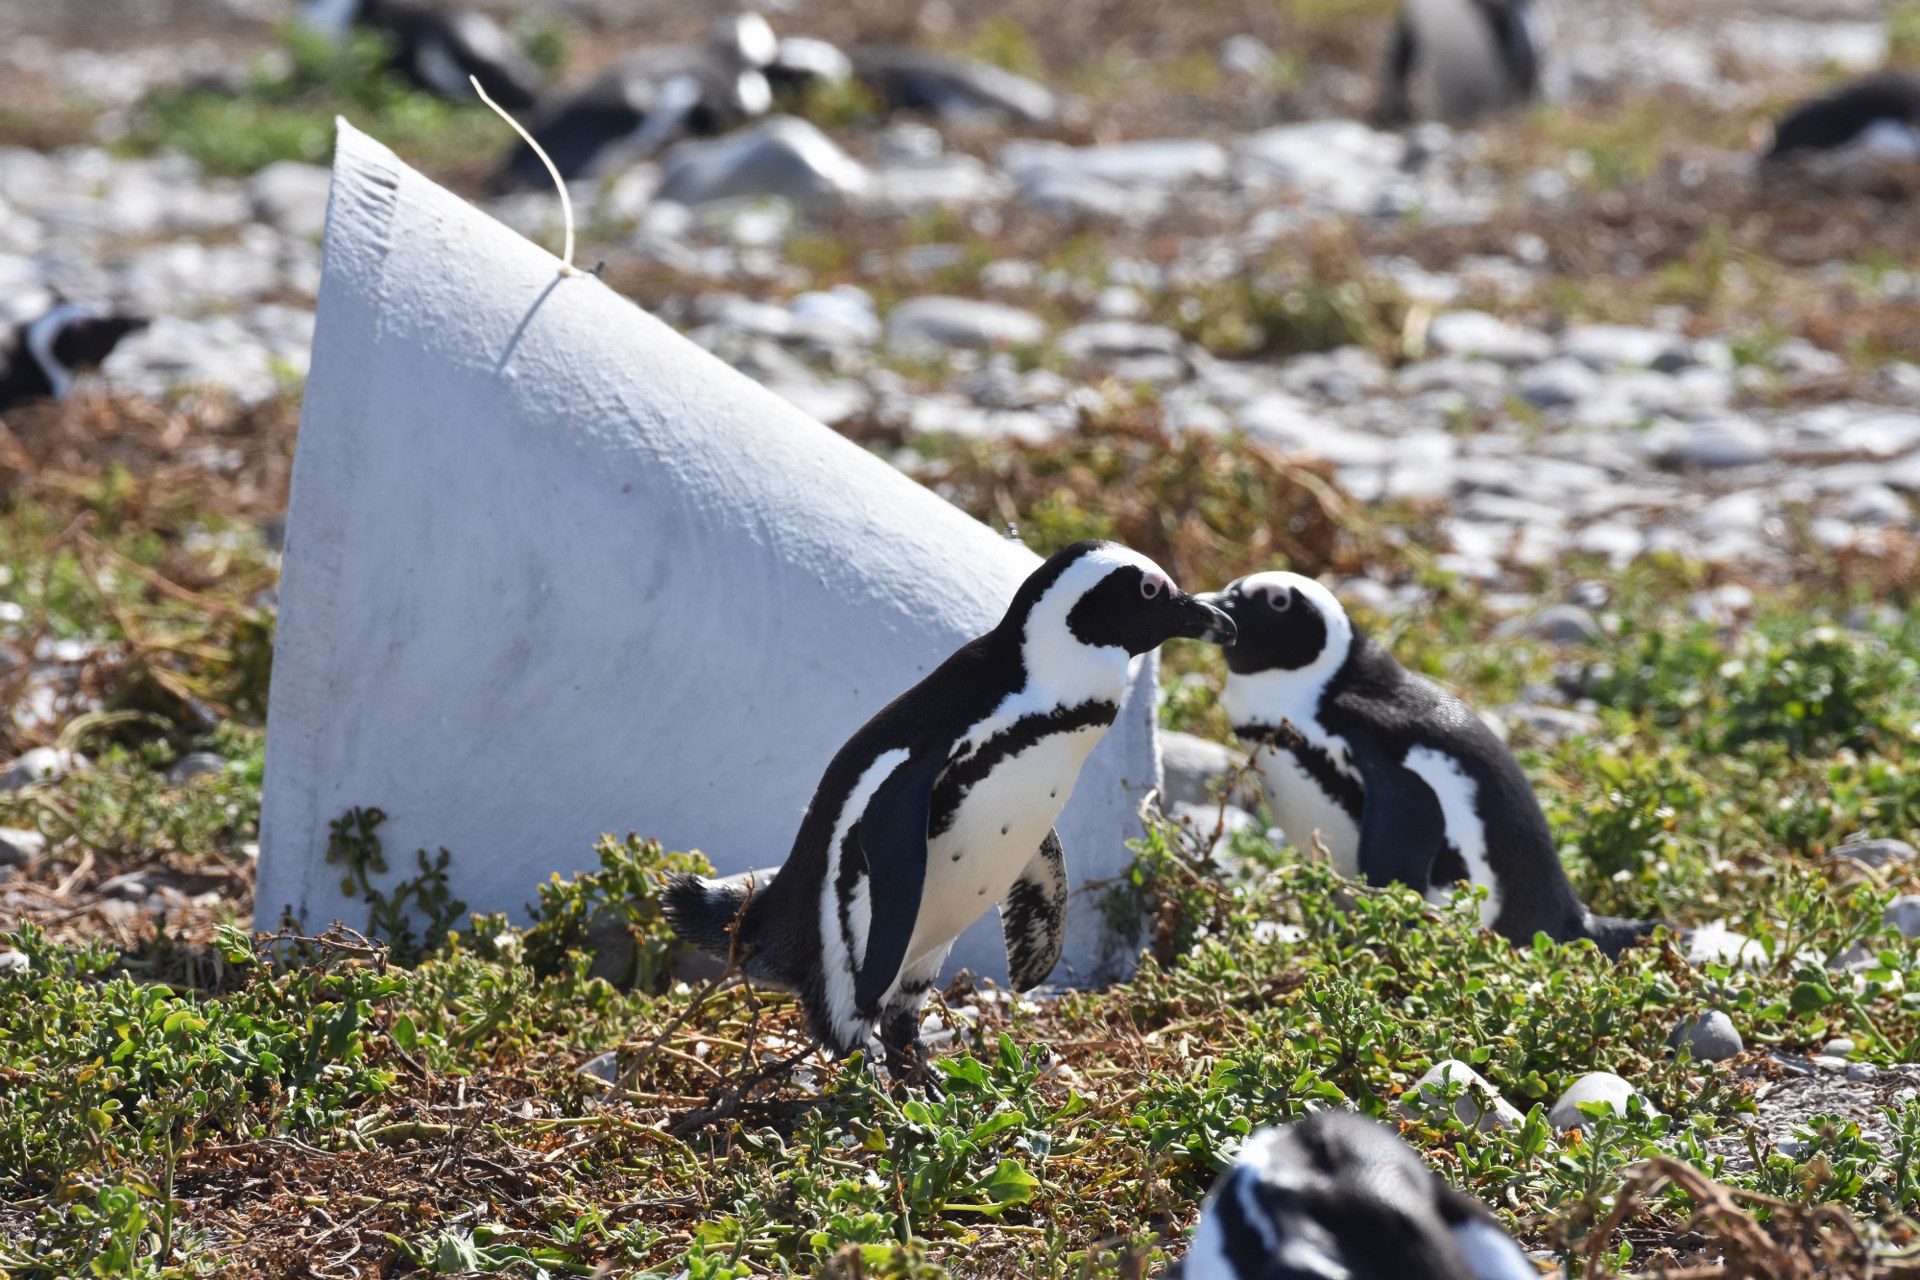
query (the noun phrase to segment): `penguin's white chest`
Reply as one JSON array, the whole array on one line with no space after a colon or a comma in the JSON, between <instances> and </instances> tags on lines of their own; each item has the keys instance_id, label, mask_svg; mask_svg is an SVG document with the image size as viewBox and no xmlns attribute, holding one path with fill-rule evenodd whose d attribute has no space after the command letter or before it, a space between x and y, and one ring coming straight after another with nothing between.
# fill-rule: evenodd
<instances>
[{"instance_id":1,"label":"penguin's white chest","mask_svg":"<svg viewBox=\"0 0 1920 1280\"><path fill-rule=\"evenodd\" d=\"M1000 762L962 796L947 828L929 842L929 861L919 917L909 949L909 964L945 948L1002 898L1031 861L1068 800L1086 758L1104 734L1105 725L1052 734Z\"/></svg>"},{"instance_id":2,"label":"penguin's white chest","mask_svg":"<svg viewBox=\"0 0 1920 1280\"><path fill-rule=\"evenodd\" d=\"M1494 34L1485 17L1470 0L1412 0L1406 11L1416 36L1416 79L1425 82L1415 93L1425 98L1425 110L1441 119L1462 120L1504 103L1511 91L1510 76Z\"/></svg>"},{"instance_id":3,"label":"penguin's white chest","mask_svg":"<svg viewBox=\"0 0 1920 1280\"><path fill-rule=\"evenodd\" d=\"M1264 791L1275 821L1293 844L1303 852L1310 851L1314 834L1318 832L1339 873L1350 878L1358 878L1359 825L1344 807L1288 750L1262 747L1258 754Z\"/></svg>"}]
</instances>

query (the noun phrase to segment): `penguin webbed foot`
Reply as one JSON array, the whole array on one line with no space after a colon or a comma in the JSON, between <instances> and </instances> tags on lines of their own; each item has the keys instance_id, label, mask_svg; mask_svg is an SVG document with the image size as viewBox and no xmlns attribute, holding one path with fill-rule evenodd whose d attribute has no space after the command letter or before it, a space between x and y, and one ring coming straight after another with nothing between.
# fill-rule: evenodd
<instances>
[{"instance_id":1,"label":"penguin webbed foot","mask_svg":"<svg viewBox=\"0 0 1920 1280\"><path fill-rule=\"evenodd\" d=\"M917 1010L907 1010L895 1014L884 1021L879 1030L879 1038L884 1052L883 1061L887 1072L899 1087L921 1089L929 1098L937 1100L944 1096L939 1087L938 1074L934 1069L932 1054L919 1035L919 1015Z\"/></svg>"}]
</instances>

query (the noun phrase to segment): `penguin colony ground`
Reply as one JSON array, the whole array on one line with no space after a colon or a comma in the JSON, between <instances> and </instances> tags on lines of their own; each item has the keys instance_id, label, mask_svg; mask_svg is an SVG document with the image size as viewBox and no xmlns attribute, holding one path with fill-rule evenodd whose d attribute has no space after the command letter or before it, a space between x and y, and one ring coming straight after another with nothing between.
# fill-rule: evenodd
<instances>
[{"instance_id":1,"label":"penguin colony ground","mask_svg":"<svg viewBox=\"0 0 1920 1280\"><path fill-rule=\"evenodd\" d=\"M1579 902L1560 864L1550 828L1516 759L1471 709L1432 683L1410 673L1356 628L1332 593L1311 578L1271 571L1243 578L1205 599L1233 618L1240 640L1227 653L1228 677L1222 701L1236 734L1261 763L1264 792L1276 822L1299 842L1317 832L1342 873L1374 884L1403 883L1439 900L1460 880L1489 890L1482 907L1482 925L1522 945L1540 931L1557 940L1590 939L1611 956L1652 930L1653 924L1593 915Z\"/></svg>"},{"instance_id":2,"label":"penguin colony ground","mask_svg":"<svg viewBox=\"0 0 1920 1280\"><path fill-rule=\"evenodd\" d=\"M931 674L878 712L833 756L804 816L790 855L770 883L678 877L667 890L665 914L685 939L722 958L731 956L750 977L794 992L806 1010L812 1036L839 1055L861 1048L875 1027L892 1055L907 1056L918 1048L920 1011L954 940L996 901L1000 906L1013 985L1021 990L1043 981L1059 957L1068 892L1063 850L1053 828L1087 757L1117 715L1132 659L1175 637L1230 643L1234 628L1220 611L1183 592L1151 561L1115 543L1080 542L1055 554L1023 583L999 625L959 649Z\"/></svg>"},{"instance_id":3,"label":"penguin colony ground","mask_svg":"<svg viewBox=\"0 0 1920 1280\"><path fill-rule=\"evenodd\" d=\"M1317 1112L1290 1125L1258 1131L1242 1146L1234 1166L1217 1181L1203 1207L1201 1221L1178 1276L1186 1280L1532 1280L1540 1274L1481 1204L1443 1182L1389 1126L1345 1111Z\"/></svg>"}]
</instances>

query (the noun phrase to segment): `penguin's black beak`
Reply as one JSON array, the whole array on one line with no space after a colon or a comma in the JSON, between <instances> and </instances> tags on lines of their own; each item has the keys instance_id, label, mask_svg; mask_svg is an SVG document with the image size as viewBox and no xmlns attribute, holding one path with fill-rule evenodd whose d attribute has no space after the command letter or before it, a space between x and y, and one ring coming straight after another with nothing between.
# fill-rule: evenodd
<instances>
[{"instance_id":1,"label":"penguin's black beak","mask_svg":"<svg viewBox=\"0 0 1920 1280\"><path fill-rule=\"evenodd\" d=\"M1237 638L1237 629L1233 620L1219 605L1221 597L1216 593L1212 595L1182 595L1174 601L1182 628L1176 633L1182 637L1224 646L1233 645Z\"/></svg>"}]
</instances>

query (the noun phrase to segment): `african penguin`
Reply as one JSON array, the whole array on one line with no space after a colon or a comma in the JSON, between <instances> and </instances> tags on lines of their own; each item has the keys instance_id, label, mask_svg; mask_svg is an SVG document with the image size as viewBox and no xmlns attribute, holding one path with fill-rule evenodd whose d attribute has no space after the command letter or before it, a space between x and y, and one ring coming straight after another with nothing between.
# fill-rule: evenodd
<instances>
[{"instance_id":1,"label":"african penguin","mask_svg":"<svg viewBox=\"0 0 1920 1280\"><path fill-rule=\"evenodd\" d=\"M1320 1111L1286 1126L1259 1130L1244 1144L1235 1163L1212 1188L1178 1280L1539 1280L1539 1272L1483 1206L1439 1178L1389 1126L1348 1111Z\"/></svg>"},{"instance_id":2,"label":"african penguin","mask_svg":"<svg viewBox=\"0 0 1920 1280\"><path fill-rule=\"evenodd\" d=\"M766 73L780 55L781 44L764 17L752 12L716 19L704 44L660 45L629 54L579 91L543 107L529 128L565 180L600 177L649 158L680 137L716 134L770 110L774 95ZM521 142L495 178L495 188L545 187L551 181L534 151Z\"/></svg>"},{"instance_id":3,"label":"african penguin","mask_svg":"<svg viewBox=\"0 0 1920 1280\"><path fill-rule=\"evenodd\" d=\"M1051 91L1034 81L984 62L911 46L867 46L849 51L855 75L891 111L926 112L955 124L987 117L1003 117L1021 123L1038 124L1050 122L1058 113L1058 101Z\"/></svg>"},{"instance_id":4,"label":"african penguin","mask_svg":"<svg viewBox=\"0 0 1920 1280\"><path fill-rule=\"evenodd\" d=\"M1865 156L1912 159L1920 157L1920 76L1891 70L1850 82L1834 91L1798 105L1777 123L1772 144L1763 159L1776 162L1797 154L1858 152Z\"/></svg>"},{"instance_id":5,"label":"african penguin","mask_svg":"<svg viewBox=\"0 0 1920 1280\"><path fill-rule=\"evenodd\" d=\"M490 97L511 112L533 107L542 88L542 75L493 19L474 11L407 3L403 0L307 0L299 17L304 25L337 40L353 27L378 32L393 41L392 67L425 91L450 99L472 98L469 75L477 78Z\"/></svg>"},{"instance_id":6,"label":"african penguin","mask_svg":"<svg viewBox=\"0 0 1920 1280\"><path fill-rule=\"evenodd\" d=\"M1240 637L1226 655L1228 674L1222 702L1236 734L1256 754L1273 818L1301 845L1317 830L1341 873L1375 884L1406 883L1439 902L1459 879L1488 887L1481 923L1517 943L1530 943L1537 931L1562 941L1589 937L1610 955L1652 930L1653 924L1595 916L1578 900L1559 862L1553 837L1527 779L1509 750L1466 704L1407 670L1355 628L1338 600L1320 583L1293 573L1266 572L1239 579L1221 592L1200 597L1233 617Z\"/></svg>"},{"instance_id":7,"label":"african penguin","mask_svg":"<svg viewBox=\"0 0 1920 1280\"><path fill-rule=\"evenodd\" d=\"M123 337L148 325L147 318L113 314L84 304L60 302L33 320L18 325L0 348L0 413L39 398L66 399L79 373L99 367Z\"/></svg>"},{"instance_id":8,"label":"african penguin","mask_svg":"<svg viewBox=\"0 0 1920 1280\"><path fill-rule=\"evenodd\" d=\"M1529 0L1403 0L1391 41L1382 92L1376 115L1383 123L1402 124L1418 115L1458 123L1530 101L1538 93L1541 34Z\"/></svg>"},{"instance_id":9,"label":"african penguin","mask_svg":"<svg viewBox=\"0 0 1920 1280\"><path fill-rule=\"evenodd\" d=\"M927 677L883 708L835 753L815 791L785 865L749 890L741 876L719 882L686 875L669 884L665 914L682 937L717 956L734 956L749 977L796 993L815 1039L842 1056L862 1047L876 1026L891 1056L910 1055L918 1044L919 1011L954 940L994 903L999 902L1013 987L1026 990L1053 969L1062 943L1067 886L1063 849L1053 829L1087 757L1116 716L1133 658L1176 636L1229 643L1233 626L1220 611L1180 591L1153 562L1115 543L1080 542L1057 553L1026 578L997 627L960 648Z\"/></svg>"}]
</instances>

